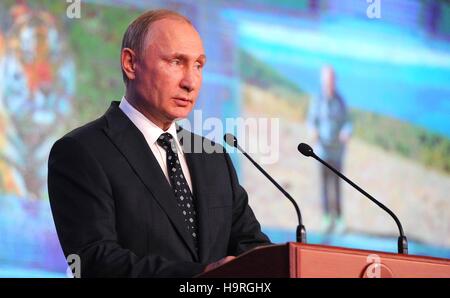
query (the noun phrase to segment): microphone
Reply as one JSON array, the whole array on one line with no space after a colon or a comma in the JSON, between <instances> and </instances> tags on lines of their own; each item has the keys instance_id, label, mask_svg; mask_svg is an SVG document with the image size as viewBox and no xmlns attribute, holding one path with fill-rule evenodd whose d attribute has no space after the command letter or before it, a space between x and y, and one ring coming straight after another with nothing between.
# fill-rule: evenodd
<instances>
[{"instance_id":1,"label":"microphone","mask_svg":"<svg viewBox=\"0 0 450 298\"><path fill-rule=\"evenodd\" d=\"M306 243L306 230L302 222L302 218L300 210L297 203L295 201L273 178L257 163L239 146L237 139L234 135L228 133L224 135L224 141L230 146L237 148L245 157L251 161L256 168L260 171L280 190L294 206L297 214L299 224L298 224L296 232L296 241L300 243Z\"/></svg>"},{"instance_id":2,"label":"microphone","mask_svg":"<svg viewBox=\"0 0 450 298\"><path fill-rule=\"evenodd\" d=\"M408 242L403 230L402 226L399 220L395 214L388 208L354 183L349 179L330 165L315 154L313 150L309 145L304 143L300 143L297 148L299 152L308 157L312 157L327 167L331 170L337 175L359 191L360 192L385 211L393 218L396 223L399 230L400 235L398 238L398 253L404 254L408 254Z\"/></svg>"}]
</instances>

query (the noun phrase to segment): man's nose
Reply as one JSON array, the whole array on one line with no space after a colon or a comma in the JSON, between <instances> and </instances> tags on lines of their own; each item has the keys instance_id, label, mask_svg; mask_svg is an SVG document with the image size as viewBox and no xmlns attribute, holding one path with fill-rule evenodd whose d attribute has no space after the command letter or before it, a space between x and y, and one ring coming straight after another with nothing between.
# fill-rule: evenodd
<instances>
[{"instance_id":1,"label":"man's nose","mask_svg":"<svg viewBox=\"0 0 450 298\"><path fill-rule=\"evenodd\" d=\"M196 87L197 82L197 78L193 70L185 70L183 77L180 83L181 88L185 90L189 93L193 91Z\"/></svg>"}]
</instances>

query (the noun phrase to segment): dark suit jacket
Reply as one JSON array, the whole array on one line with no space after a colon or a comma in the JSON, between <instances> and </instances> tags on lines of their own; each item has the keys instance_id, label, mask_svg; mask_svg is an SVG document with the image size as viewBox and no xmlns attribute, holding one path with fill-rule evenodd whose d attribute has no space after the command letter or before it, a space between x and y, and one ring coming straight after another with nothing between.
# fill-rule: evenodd
<instances>
[{"instance_id":1,"label":"dark suit jacket","mask_svg":"<svg viewBox=\"0 0 450 298\"><path fill-rule=\"evenodd\" d=\"M199 223L199 254L195 251L192 239L188 233L171 187L142 134L119 108L117 102L113 102L107 112L100 118L69 133L55 143L50 153L48 168L48 187L52 211L58 235L65 255L78 254L81 259L81 277L188 277L200 273L207 264L218 260L228 255L237 255L257 245L270 244L269 239L261 231L260 226L248 204L247 194L239 184L233 165L227 153L185 153L192 180ZM215 146L221 146L194 134L189 133L194 141L205 140Z\"/></svg>"}]
</instances>

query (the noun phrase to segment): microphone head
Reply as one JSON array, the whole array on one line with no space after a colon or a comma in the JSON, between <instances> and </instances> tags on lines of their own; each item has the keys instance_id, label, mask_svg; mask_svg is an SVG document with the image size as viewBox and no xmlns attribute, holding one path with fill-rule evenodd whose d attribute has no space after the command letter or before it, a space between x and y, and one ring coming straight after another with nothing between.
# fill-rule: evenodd
<instances>
[{"instance_id":1,"label":"microphone head","mask_svg":"<svg viewBox=\"0 0 450 298\"><path fill-rule=\"evenodd\" d=\"M297 148L299 152L306 156L314 156L314 154L313 150L308 144L304 143L300 143Z\"/></svg>"},{"instance_id":2,"label":"microphone head","mask_svg":"<svg viewBox=\"0 0 450 298\"><path fill-rule=\"evenodd\" d=\"M237 138L233 135L229 133L228 133L224 135L224 140L228 145L233 147L237 147L238 143Z\"/></svg>"}]
</instances>

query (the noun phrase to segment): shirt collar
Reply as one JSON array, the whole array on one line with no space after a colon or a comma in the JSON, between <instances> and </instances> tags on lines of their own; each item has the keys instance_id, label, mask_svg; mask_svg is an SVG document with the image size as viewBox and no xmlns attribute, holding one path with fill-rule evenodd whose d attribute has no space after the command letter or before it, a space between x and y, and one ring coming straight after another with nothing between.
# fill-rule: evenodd
<instances>
[{"instance_id":1,"label":"shirt collar","mask_svg":"<svg viewBox=\"0 0 450 298\"><path fill-rule=\"evenodd\" d=\"M134 124L143 134L148 144L155 144L160 135L166 132L170 133L176 141L177 146L179 150L181 149L177 135L177 131L175 121L171 124L167 131L163 130L154 123L131 105L123 95L119 107L128 117Z\"/></svg>"}]
</instances>

